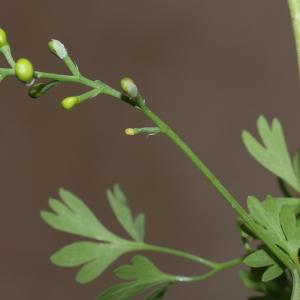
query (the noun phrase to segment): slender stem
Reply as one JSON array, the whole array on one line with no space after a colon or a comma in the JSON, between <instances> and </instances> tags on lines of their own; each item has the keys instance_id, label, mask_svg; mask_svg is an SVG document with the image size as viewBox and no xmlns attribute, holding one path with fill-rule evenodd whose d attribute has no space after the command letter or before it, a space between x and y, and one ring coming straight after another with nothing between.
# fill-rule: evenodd
<instances>
[{"instance_id":1,"label":"slender stem","mask_svg":"<svg viewBox=\"0 0 300 300\"><path fill-rule=\"evenodd\" d=\"M192 261L199 263L203 265L211 268L214 269L218 266L218 263L211 261L195 255L178 250L166 247L154 245L146 244L142 243L141 248L143 250L156 252L168 254L185 258Z\"/></svg>"},{"instance_id":2,"label":"slender stem","mask_svg":"<svg viewBox=\"0 0 300 300\"><path fill-rule=\"evenodd\" d=\"M300 278L298 270L293 270L292 274L293 282L293 289L292 293L291 300L300 300Z\"/></svg>"},{"instance_id":3,"label":"slender stem","mask_svg":"<svg viewBox=\"0 0 300 300\"><path fill-rule=\"evenodd\" d=\"M225 187L220 181L208 168L199 158L180 137L165 123L153 112L146 106L142 106L142 110L146 116L150 118L161 130L165 135L175 143L178 147L192 162L210 182L227 201L231 206L238 214L238 215L242 217L244 221L249 221L249 217L246 211L245 211L234 197Z\"/></svg>"},{"instance_id":4,"label":"slender stem","mask_svg":"<svg viewBox=\"0 0 300 300\"><path fill-rule=\"evenodd\" d=\"M200 171L210 182L218 191L247 225L266 245L276 256L281 262L291 270L294 266L287 255L273 243L269 236L256 227L257 225L235 198L225 187L220 181L207 167L200 159L179 136L164 122L154 113L147 107L143 105L142 110L145 115L151 119L155 125L157 125L166 136L178 146L181 151L185 154Z\"/></svg>"},{"instance_id":5,"label":"slender stem","mask_svg":"<svg viewBox=\"0 0 300 300\"><path fill-rule=\"evenodd\" d=\"M299 71L300 69L300 0L288 0L289 7L292 21L294 36L295 40L295 44L297 53L298 65Z\"/></svg>"},{"instance_id":6,"label":"slender stem","mask_svg":"<svg viewBox=\"0 0 300 300\"><path fill-rule=\"evenodd\" d=\"M1 47L0 51L4 56L10 66L13 68L15 67L15 62L12 56L10 47L11 46L7 45L3 47Z\"/></svg>"},{"instance_id":7,"label":"slender stem","mask_svg":"<svg viewBox=\"0 0 300 300\"><path fill-rule=\"evenodd\" d=\"M180 257L190 260L210 268L211 270L207 273L196 276L188 276L170 275L175 281L186 282L190 282L199 281L207 279L211 277L217 273L224 270L229 269L241 264L243 261L243 257L236 258L229 261L219 263L209 260L203 258L183 251L166 247L154 245L143 243L134 243L132 246L132 250L137 251L135 250L142 251L149 251L163 253Z\"/></svg>"},{"instance_id":8,"label":"slender stem","mask_svg":"<svg viewBox=\"0 0 300 300\"><path fill-rule=\"evenodd\" d=\"M292 270L294 266L287 255L280 249L276 246L274 244L270 237L259 229L257 225L244 209L230 192L225 187L220 181L208 168L200 159L178 135L164 122L144 104L144 101L141 97L138 102L139 104L137 107L158 127L159 127L162 133L163 133L181 149L181 150L210 182L225 199L234 210L254 233L263 241L280 261L291 270ZM71 75L63 75L36 71L34 74L36 78L55 80L62 82L69 82L81 84L87 86L100 92L111 96L120 100L124 100L121 93L100 81L99 80L95 81L89 79L81 75L77 76ZM5 76L14 75L15 73L13 69L0 69L0 74L5 77Z\"/></svg>"},{"instance_id":9,"label":"slender stem","mask_svg":"<svg viewBox=\"0 0 300 300\"><path fill-rule=\"evenodd\" d=\"M74 76L79 76L80 74L78 67L76 65L71 58L67 55L63 60L63 62L64 62L66 66L69 70Z\"/></svg>"},{"instance_id":10,"label":"slender stem","mask_svg":"<svg viewBox=\"0 0 300 300\"><path fill-rule=\"evenodd\" d=\"M226 262L217 264L216 267L209 272L205 274L198 276L190 276L192 277L184 276L177 276L177 280L183 282L188 282L199 281L207 279L213 276L217 273L224 270L232 268L239 265L243 262L243 258L239 258Z\"/></svg>"}]
</instances>

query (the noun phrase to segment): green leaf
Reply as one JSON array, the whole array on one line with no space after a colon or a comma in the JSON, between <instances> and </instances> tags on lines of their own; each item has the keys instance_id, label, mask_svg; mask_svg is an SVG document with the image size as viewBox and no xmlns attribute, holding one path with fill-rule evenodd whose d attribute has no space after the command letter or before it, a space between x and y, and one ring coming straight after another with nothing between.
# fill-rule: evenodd
<instances>
[{"instance_id":1,"label":"green leaf","mask_svg":"<svg viewBox=\"0 0 300 300\"><path fill-rule=\"evenodd\" d=\"M256 222L262 226L262 230L267 231L268 235L273 239L274 243L281 247L286 246L286 237L282 227L281 219L280 215L283 207L289 207L296 213L300 208L300 198L274 198L269 195L265 201L261 202L256 198L252 196L249 196L247 202L248 208L251 216Z\"/></svg>"},{"instance_id":2,"label":"green leaf","mask_svg":"<svg viewBox=\"0 0 300 300\"><path fill-rule=\"evenodd\" d=\"M162 285L165 286L171 283L176 281L176 277L166 274L162 272L148 259L142 256L135 256L132 260L132 264L119 267L115 271L118 278L128 281L129 282L117 284L106 290L103 294L99 296L98 300L129 300L141 293L146 289L150 289L156 287L159 289ZM152 294L152 299L162 299L158 297L163 295L165 291L160 290L159 292Z\"/></svg>"},{"instance_id":3,"label":"green leaf","mask_svg":"<svg viewBox=\"0 0 300 300\"><path fill-rule=\"evenodd\" d=\"M144 299L146 300L156 300L163 299L163 298L165 295L168 289L169 285L163 285L163 286L158 288L155 290L149 295Z\"/></svg>"},{"instance_id":4,"label":"green leaf","mask_svg":"<svg viewBox=\"0 0 300 300\"><path fill-rule=\"evenodd\" d=\"M284 271L278 264L274 264L268 268L267 269L263 274L262 279L263 282L267 282L273 280L282 275Z\"/></svg>"},{"instance_id":5,"label":"green leaf","mask_svg":"<svg viewBox=\"0 0 300 300\"><path fill-rule=\"evenodd\" d=\"M280 221L282 228L287 240L289 241L294 239L297 232L297 225L295 211L292 207L287 206L283 206L280 212Z\"/></svg>"},{"instance_id":6,"label":"green leaf","mask_svg":"<svg viewBox=\"0 0 300 300\"><path fill-rule=\"evenodd\" d=\"M294 155L293 164L294 170L297 177L300 182L300 148L296 153L295 157Z\"/></svg>"},{"instance_id":7,"label":"green leaf","mask_svg":"<svg viewBox=\"0 0 300 300\"><path fill-rule=\"evenodd\" d=\"M53 199L49 199L49 206L53 209L54 213L52 212L42 211L41 214L42 219L50 226L58 230L77 235L85 237L91 238L102 241L110 241L118 239L118 237L112 233L105 227L101 223L96 217L90 209L85 205L83 201L76 196L70 192L64 189L60 189L59 193L63 202Z\"/></svg>"},{"instance_id":8,"label":"green leaf","mask_svg":"<svg viewBox=\"0 0 300 300\"><path fill-rule=\"evenodd\" d=\"M249 272L243 271L240 272L240 278L247 288L259 292L265 296L259 296L263 299L273 300L276 299L285 300L289 300L290 298L291 282L287 278L285 273L271 281L265 282L261 282L263 274L266 270L262 268L258 269L253 268ZM259 299L261 298L256 298Z\"/></svg>"},{"instance_id":9,"label":"green leaf","mask_svg":"<svg viewBox=\"0 0 300 300\"><path fill-rule=\"evenodd\" d=\"M297 191L300 192L300 183L299 179L295 173L287 147L285 139L282 128L280 123L276 118L272 122L272 126L270 127L265 118L266 117L260 116L257 122L258 131L262 140L263 145L258 142L249 132L243 130L242 137L243 141L248 151L260 164L280 178L287 182L287 183Z\"/></svg>"},{"instance_id":10,"label":"green leaf","mask_svg":"<svg viewBox=\"0 0 300 300\"><path fill-rule=\"evenodd\" d=\"M76 266L81 265L97 258L103 250L103 246L106 246L106 244L101 244L89 242L76 242L66 246L61 249L51 256L50 259L53 263L59 266L66 267L72 267Z\"/></svg>"},{"instance_id":11,"label":"green leaf","mask_svg":"<svg viewBox=\"0 0 300 300\"><path fill-rule=\"evenodd\" d=\"M139 241L143 241L145 229L144 228L145 218L143 214L138 215L134 221L132 213L125 195L119 186L120 185L115 185L112 190L107 190L107 195L109 202L116 217L119 222L126 231L134 240Z\"/></svg>"},{"instance_id":12,"label":"green leaf","mask_svg":"<svg viewBox=\"0 0 300 300\"><path fill-rule=\"evenodd\" d=\"M261 283L261 274L259 278L258 279L257 273L255 273L252 271L248 272L244 271L240 271L239 276L240 274L240 278L244 284L248 289L250 289L261 292L265 292L265 285L262 281Z\"/></svg>"},{"instance_id":13,"label":"green leaf","mask_svg":"<svg viewBox=\"0 0 300 300\"><path fill-rule=\"evenodd\" d=\"M274 246L276 246L281 253L281 255L292 261L297 265L298 263L298 254L300 246L300 227L298 227L296 216L300 209L300 199L296 198L272 198L270 195L265 201L261 202L254 197L249 197L247 202L250 215L257 224L261 226L260 230L264 232L271 240ZM274 258L268 256L264 249L260 249L246 258L245 263L250 266L255 268L270 266L265 271L262 277L262 281L270 281L280 276L284 271L284 267L279 264Z\"/></svg>"},{"instance_id":14,"label":"green leaf","mask_svg":"<svg viewBox=\"0 0 300 300\"><path fill-rule=\"evenodd\" d=\"M134 224L135 230L137 234L138 238L139 241L143 241L145 238L145 220L146 218L144 214L139 214L135 219Z\"/></svg>"},{"instance_id":15,"label":"green leaf","mask_svg":"<svg viewBox=\"0 0 300 300\"><path fill-rule=\"evenodd\" d=\"M123 254L131 250L126 243L111 244L109 243L101 243L103 244L88 242L75 242L74 244L68 245L61 249L51 256L51 261L55 264L62 267L72 267L76 266L83 265L76 277L76 280L81 283L85 283L89 282L93 280L99 276L118 258Z\"/></svg>"},{"instance_id":16,"label":"green leaf","mask_svg":"<svg viewBox=\"0 0 300 300\"><path fill-rule=\"evenodd\" d=\"M59 192L62 201L51 198L49 201L49 205L53 212L42 211L41 215L44 221L52 227L59 230L89 238L95 239L101 243L82 241L71 244L64 247L51 256L51 261L55 264L62 267L69 267L82 266L77 274L76 280L81 283L86 283L91 281L99 276L116 260L122 255L140 248L140 242L138 247L131 241L124 240L111 232L101 223L87 206L76 196L67 190L61 189ZM137 219L135 224L142 234L143 222L143 217L141 214ZM115 189L116 192L120 198L120 189Z\"/></svg>"},{"instance_id":17,"label":"green leaf","mask_svg":"<svg viewBox=\"0 0 300 300\"><path fill-rule=\"evenodd\" d=\"M273 259L264 249L260 249L249 255L244 259L244 263L249 266L251 267L255 267L256 268L269 266L274 264L275 263L276 263Z\"/></svg>"}]
</instances>

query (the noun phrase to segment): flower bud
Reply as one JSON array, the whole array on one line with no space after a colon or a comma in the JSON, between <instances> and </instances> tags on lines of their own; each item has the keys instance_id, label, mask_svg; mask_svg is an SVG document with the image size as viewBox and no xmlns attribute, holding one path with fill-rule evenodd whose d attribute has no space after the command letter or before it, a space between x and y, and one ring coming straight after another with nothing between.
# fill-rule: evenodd
<instances>
[{"instance_id":1,"label":"flower bud","mask_svg":"<svg viewBox=\"0 0 300 300\"><path fill-rule=\"evenodd\" d=\"M31 98L35 98L35 99L46 93L48 90L58 85L60 83L57 81L49 81L51 82L43 83L37 83L35 84L29 89L28 94Z\"/></svg>"},{"instance_id":2,"label":"flower bud","mask_svg":"<svg viewBox=\"0 0 300 300\"><path fill-rule=\"evenodd\" d=\"M134 136L135 134L135 130L132 128L129 128L125 129L125 134L130 136Z\"/></svg>"},{"instance_id":3,"label":"flower bud","mask_svg":"<svg viewBox=\"0 0 300 300\"><path fill-rule=\"evenodd\" d=\"M48 47L49 51L61 59L65 59L68 55L67 51L65 47L60 41L53 39L51 39L48 44Z\"/></svg>"},{"instance_id":4,"label":"flower bud","mask_svg":"<svg viewBox=\"0 0 300 300\"><path fill-rule=\"evenodd\" d=\"M34 75L34 71L32 63L27 59L26 58L22 58L18 60L15 65L15 73L17 78L22 82L26 83L30 83L32 80Z\"/></svg>"},{"instance_id":5,"label":"flower bud","mask_svg":"<svg viewBox=\"0 0 300 300\"><path fill-rule=\"evenodd\" d=\"M0 29L0 48L2 48L4 46L8 45L7 35L5 31L1 28Z\"/></svg>"},{"instance_id":6,"label":"flower bud","mask_svg":"<svg viewBox=\"0 0 300 300\"><path fill-rule=\"evenodd\" d=\"M70 96L72 97L68 97L62 100L61 104L62 108L64 108L66 110L70 110L80 102L78 97L74 96Z\"/></svg>"},{"instance_id":7,"label":"flower bud","mask_svg":"<svg viewBox=\"0 0 300 300\"><path fill-rule=\"evenodd\" d=\"M130 98L136 98L138 94L138 89L136 85L132 79L128 77L126 77L122 79L121 82L120 81L122 91L127 94Z\"/></svg>"}]
</instances>

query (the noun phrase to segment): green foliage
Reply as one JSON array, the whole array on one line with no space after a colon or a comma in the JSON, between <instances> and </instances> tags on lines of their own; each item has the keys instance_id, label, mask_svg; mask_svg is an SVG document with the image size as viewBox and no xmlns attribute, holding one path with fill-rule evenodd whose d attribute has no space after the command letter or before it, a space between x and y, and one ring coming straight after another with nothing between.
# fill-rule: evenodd
<instances>
[{"instance_id":1,"label":"green foliage","mask_svg":"<svg viewBox=\"0 0 300 300\"><path fill-rule=\"evenodd\" d=\"M143 241L145 234L145 214L139 214L134 220L132 213L125 195L122 191L119 185L115 185L112 190L107 190L107 197L114 213L117 219L122 226L125 230L134 240L139 241Z\"/></svg>"},{"instance_id":2,"label":"green foliage","mask_svg":"<svg viewBox=\"0 0 300 300\"><path fill-rule=\"evenodd\" d=\"M277 119L274 119L270 127L265 117L259 116L257 123L258 131L263 143L263 145L258 142L249 132L243 131L242 137L245 145L250 154L264 167L286 182L297 191L300 192L300 181L299 172L294 167L291 160L287 147L281 124Z\"/></svg>"},{"instance_id":3,"label":"green foliage","mask_svg":"<svg viewBox=\"0 0 300 300\"><path fill-rule=\"evenodd\" d=\"M55 199L49 199L49 206L52 208L53 212L49 212L43 211L41 214L42 219L49 225L54 228L58 230L77 235L102 241L111 241L118 240L117 236L112 233L104 226L102 224L88 207L76 196L70 192L64 189L60 189L59 194L63 202Z\"/></svg>"},{"instance_id":4,"label":"green foliage","mask_svg":"<svg viewBox=\"0 0 300 300\"><path fill-rule=\"evenodd\" d=\"M66 246L51 256L51 261L55 264L62 267L68 267L83 266L78 273L76 277L76 280L81 283L85 283L89 282L93 280L99 276L120 256L130 250L125 243L117 242L119 243L101 243L103 244L88 242L77 242L70 245Z\"/></svg>"},{"instance_id":5,"label":"green foliage","mask_svg":"<svg viewBox=\"0 0 300 300\"><path fill-rule=\"evenodd\" d=\"M54 212L43 211L41 214L42 219L49 225L58 230L96 240L97 242L80 241L64 247L51 256L51 261L55 264L62 267L69 267L82 266L75 279L81 283L86 283L91 281L99 276L116 260L122 255L136 249L136 245L130 241L125 240L119 237L110 231L102 224L88 207L76 196L70 192L64 189L60 189L59 194L62 201L50 198L49 205ZM129 231L140 241L144 231L144 218L142 214L137 217L132 224L130 221L131 212L124 194L119 186L114 186L114 193L108 191L109 200L113 207L118 218L122 223Z\"/></svg>"},{"instance_id":6,"label":"green foliage","mask_svg":"<svg viewBox=\"0 0 300 300\"><path fill-rule=\"evenodd\" d=\"M300 246L300 228L297 224L296 217L300 207L300 199L295 198L273 198L269 196L265 201L261 202L254 197L248 197L248 205L250 216L255 220L260 231L266 233L276 248L277 247L281 252L281 256L287 256L297 267L298 261L298 253ZM275 259L268 249L262 248L248 255L244 260L245 264L253 268L264 268L262 275L262 281L265 282L270 281L280 276L286 268Z\"/></svg>"},{"instance_id":7,"label":"green foliage","mask_svg":"<svg viewBox=\"0 0 300 300\"><path fill-rule=\"evenodd\" d=\"M272 280L280 276L284 271L282 267L263 249L259 249L251 254L245 258L244 263L249 266L255 268L268 267L264 272L262 276L262 280L263 282L267 282Z\"/></svg>"},{"instance_id":8,"label":"green foliage","mask_svg":"<svg viewBox=\"0 0 300 300\"><path fill-rule=\"evenodd\" d=\"M161 299L163 295L164 295L169 284L177 281L176 277L166 274L162 272L148 259L143 256L135 256L132 260L132 265L128 265L122 266L115 270L116 276L121 279L128 282L117 284L106 290L103 294L98 297L98 300L128 300L132 299L137 295L143 292L148 289L155 288L155 291L145 298L147 300L156 300Z\"/></svg>"},{"instance_id":9,"label":"green foliage","mask_svg":"<svg viewBox=\"0 0 300 300\"><path fill-rule=\"evenodd\" d=\"M259 293L263 296L252 297L248 300L260 299L269 300L289 300L291 292L291 286L289 282L285 273L279 277L271 281L267 282L261 282L262 273L266 270L253 268L248 271L240 271L240 278L246 287Z\"/></svg>"}]
</instances>

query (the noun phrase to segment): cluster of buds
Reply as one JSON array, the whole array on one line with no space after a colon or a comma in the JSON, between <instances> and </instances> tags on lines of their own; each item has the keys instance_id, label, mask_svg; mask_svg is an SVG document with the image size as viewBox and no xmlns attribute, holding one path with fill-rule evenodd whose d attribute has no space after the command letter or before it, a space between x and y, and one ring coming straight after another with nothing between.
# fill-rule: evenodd
<instances>
[{"instance_id":1,"label":"cluster of buds","mask_svg":"<svg viewBox=\"0 0 300 300\"><path fill-rule=\"evenodd\" d=\"M32 64L29 60L25 58L21 58L19 59L15 62L12 56L11 51L6 32L1 28L0 29L0 51L5 57L12 68L14 69L16 77L22 82L28 84L29 84L33 81L34 75L34 69Z\"/></svg>"},{"instance_id":2,"label":"cluster of buds","mask_svg":"<svg viewBox=\"0 0 300 300\"><path fill-rule=\"evenodd\" d=\"M32 63L26 58L21 58L15 61L12 55L6 32L0 28L0 52L6 59L11 68L9 69L2 69L2 74L0 71L0 80L9 75L14 75L21 82L25 84L29 87L28 94L31 98L37 99L51 89L66 81L76 82L80 84L85 84L88 80L88 86L93 88L89 92L76 96L71 96L64 98L61 102L61 106L66 110L70 110L81 103L96 96L104 90L110 89L112 91L111 95L120 98L134 107L141 108L144 104L144 100L140 94L137 86L131 78L127 77L123 78L120 83L121 89L121 93L118 92L107 86L103 82L89 80L81 75L78 67L70 57L66 48L60 41L53 39L49 40L48 47L49 51L62 61L70 72L72 75L64 75L44 73L35 71ZM40 82L43 78L46 82ZM33 82L38 79L38 82Z\"/></svg>"},{"instance_id":3,"label":"cluster of buds","mask_svg":"<svg viewBox=\"0 0 300 300\"><path fill-rule=\"evenodd\" d=\"M0 28L0 53L2 53L13 70L15 75L17 79L23 83L27 84L29 87L28 95L32 98L38 98L44 94L52 88L57 86L61 82L54 80L46 82L41 82L34 84L35 73L33 65L27 58L21 58L15 61L12 56L10 46L8 40L7 35L4 29ZM65 63L74 75L80 75L77 67L70 58L66 49L64 45L60 41L52 39L48 44L49 51L65 62ZM68 97L62 100L61 105L63 108L68 110L75 106L75 105L79 103L78 97Z\"/></svg>"}]
</instances>

